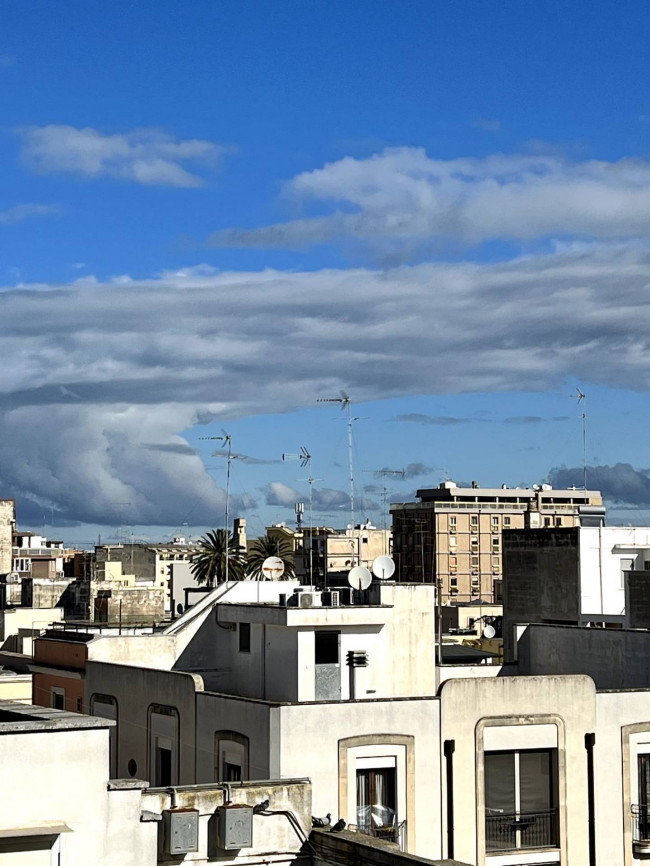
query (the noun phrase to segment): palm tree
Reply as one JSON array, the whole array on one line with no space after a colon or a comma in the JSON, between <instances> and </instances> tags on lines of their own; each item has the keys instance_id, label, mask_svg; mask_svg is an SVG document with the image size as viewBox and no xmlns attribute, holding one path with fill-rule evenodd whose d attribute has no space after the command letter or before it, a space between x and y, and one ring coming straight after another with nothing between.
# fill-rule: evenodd
<instances>
[{"instance_id":1,"label":"palm tree","mask_svg":"<svg viewBox=\"0 0 650 866\"><path fill-rule=\"evenodd\" d=\"M205 583L209 588L224 582L226 578L226 550L228 550L228 580L243 580L245 575L245 560L239 547L234 541L232 533L225 529L218 529L209 532L199 540L199 551L192 556L191 563L191 570L198 584Z\"/></svg>"},{"instance_id":2,"label":"palm tree","mask_svg":"<svg viewBox=\"0 0 650 866\"><path fill-rule=\"evenodd\" d=\"M283 579L292 579L295 575L294 553L291 543L286 539L265 535L253 541L248 549L246 568L248 577L257 580L265 579L262 570L263 562L269 557L278 557L283 561L284 565Z\"/></svg>"}]
</instances>

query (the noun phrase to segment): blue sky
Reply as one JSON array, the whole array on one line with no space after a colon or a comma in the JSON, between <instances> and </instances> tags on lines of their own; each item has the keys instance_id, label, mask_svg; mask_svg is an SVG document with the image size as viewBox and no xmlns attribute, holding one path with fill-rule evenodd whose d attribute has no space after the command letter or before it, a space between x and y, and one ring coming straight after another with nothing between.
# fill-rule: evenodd
<instances>
[{"instance_id":1,"label":"blue sky","mask_svg":"<svg viewBox=\"0 0 650 866\"><path fill-rule=\"evenodd\" d=\"M2 92L0 231L0 495L17 498L20 523L80 541L114 535L119 524L143 538L164 538L181 527L194 535L224 519L225 460L209 456L217 445L200 439L229 430L235 451L257 460L233 462L233 511L246 515L255 534L269 521L292 520L294 500L306 496L305 473L295 464L273 462L305 443L313 455L318 522L347 523L347 453L344 414L315 400L347 391L353 399L358 514L381 521L381 486L372 470L411 467L408 479L389 481L391 497L404 498L444 477L490 485L579 480L582 457L580 409L570 397L577 385L587 392L589 477L606 489L614 521L646 522L650 516L650 457L648 445L650 159L649 30L647 3L397 2L71 2L59 4L5 0L0 13L0 85Z\"/></svg>"}]
</instances>

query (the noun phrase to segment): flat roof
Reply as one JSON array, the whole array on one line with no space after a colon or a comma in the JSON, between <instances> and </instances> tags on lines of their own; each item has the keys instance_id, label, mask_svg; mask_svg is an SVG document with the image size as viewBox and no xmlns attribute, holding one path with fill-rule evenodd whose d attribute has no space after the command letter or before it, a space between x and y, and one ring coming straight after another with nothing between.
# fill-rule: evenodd
<instances>
[{"instance_id":1,"label":"flat roof","mask_svg":"<svg viewBox=\"0 0 650 866\"><path fill-rule=\"evenodd\" d=\"M26 704L10 700L0 700L0 735L4 734L72 730L78 730L111 727L115 725L114 721L52 708Z\"/></svg>"}]
</instances>

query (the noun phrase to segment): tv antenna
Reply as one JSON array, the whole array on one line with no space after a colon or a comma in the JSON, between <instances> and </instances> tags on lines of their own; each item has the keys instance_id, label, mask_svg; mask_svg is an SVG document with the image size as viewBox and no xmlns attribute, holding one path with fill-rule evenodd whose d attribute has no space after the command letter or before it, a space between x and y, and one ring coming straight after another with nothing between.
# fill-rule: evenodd
<instances>
[{"instance_id":1,"label":"tv antenna","mask_svg":"<svg viewBox=\"0 0 650 866\"><path fill-rule=\"evenodd\" d=\"M386 468L374 470L363 470L367 472L371 472L375 477L381 477L382 481L382 498L383 520L383 525L384 533L387 533L387 501L389 489L386 485L386 477L399 477L403 479L405 478L405 470L398 470ZM383 545L386 547L386 537Z\"/></svg>"},{"instance_id":2,"label":"tv antenna","mask_svg":"<svg viewBox=\"0 0 650 866\"><path fill-rule=\"evenodd\" d=\"M222 429L222 436L200 437L201 440L220 441L225 445L226 449L225 455L218 451L214 452L212 456L226 456L227 462L226 503L225 515L226 527L225 575L226 588L228 586L229 576L230 542L230 532L229 527L230 519L229 510L230 488L231 462L241 456L232 453L232 436Z\"/></svg>"},{"instance_id":3,"label":"tv antenna","mask_svg":"<svg viewBox=\"0 0 650 866\"><path fill-rule=\"evenodd\" d=\"M359 419L352 417L352 401L348 394L342 390L339 397L335 398L319 398L316 402L325 403L336 403L340 404L342 410L347 409L348 441L349 484L350 490L350 522L353 528L355 523L354 518L354 479L353 456L353 447L352 426L354 421Z\"/></svg>"},{"instance_id":4,"label":"tv antenna","mask_svg":"<svg viewBox=\"0 0 650 866\"><path fill-rule=\"evenodd\" d=\"M584 490L587 491L587 422L586 399L586 395L580 388L576 387L576 393L570 396L577 401L578 406L582 405L582 434L583 456L583 480Z\"/></svg>"},{"instance_id":5,"label":"tv antenna","mask_svg":"<svg viewBox=\"0 0 650 866\"><path fill-rule=\"evenodd\" d=\"M314 478L312 472L312 456L306 447L302 445L298 454L282 453L282 461L296 460L300 461L300 467L308 469L308 478L306 479L309 485L309 573L310 585L313 585L313 484L317 479ZM301 513L296 505L296 513L298 517Z\"/></svg>"}]
</instances>

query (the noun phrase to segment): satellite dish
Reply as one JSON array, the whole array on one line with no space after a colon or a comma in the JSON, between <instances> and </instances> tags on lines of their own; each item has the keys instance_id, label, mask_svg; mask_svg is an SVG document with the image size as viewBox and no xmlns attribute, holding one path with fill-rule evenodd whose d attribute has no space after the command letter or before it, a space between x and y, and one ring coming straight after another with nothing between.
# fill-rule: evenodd
<instances>
[{"instance_id":1,"label":"satellite dish","mask_svg":"<svg viewBox=\"0 0 650 866\"><path fill-rule=\"evenodd\" d=\"M265 559L262 565L262 573L267 580L279 580L284 573L285 568L283 560L280 557L272 556Z\"/></svg>"},{"instance_id":2,"label":"satellite dish","mask_svg":"<svg viewBox=\"0 0 650 866\"><path fill-rule=\"evenodd\" d=\"M378 556L373 562L372 567L372 572L374 576L381 580L387 580L392 577L395 571L395 564L392 558L386 555Z\"/></svg>"},{"instance_id":3,"label":"satellite dish","mask_svg":"<svg viewBox=\"0 0 650 866\"><path fill-rule=\"evenodd\" d=\"M487 625L483 630L482 635L483 638L490 640L494 638L496 634L495 628L491 625Z\"/></svg>"},{"instance_id":4,"label":"satellite dish","mask_svg":"<svg viewBox=\"0 0 650 866\"><path fill-rule=\"evenodd\" d=\"M362 566L353 567L348 574L348 582L351 587L356 590L364 590L368 588L372 581L372 576L369 570Z\"/></svg>"}]
</instances>

